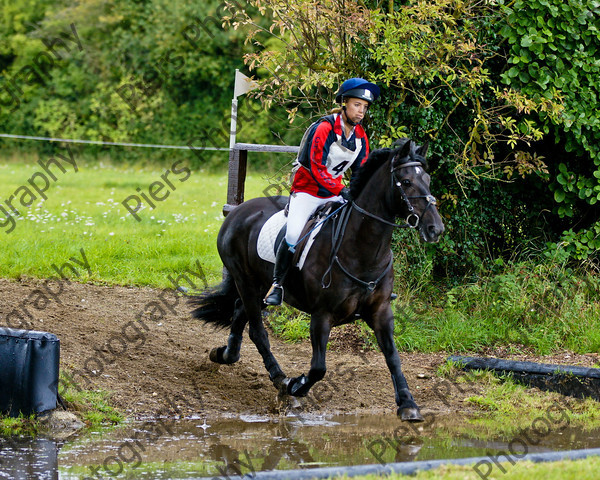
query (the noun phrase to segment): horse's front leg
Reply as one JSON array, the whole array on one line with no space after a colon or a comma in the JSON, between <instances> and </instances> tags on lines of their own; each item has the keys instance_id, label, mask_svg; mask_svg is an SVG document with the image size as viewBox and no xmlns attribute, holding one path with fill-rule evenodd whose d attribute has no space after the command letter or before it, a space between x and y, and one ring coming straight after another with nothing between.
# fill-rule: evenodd
<instances>
[{"instance_id":1,"label":"horse's front leg","mask_svg":"<svg viewBox=\"0 0 600 480\"><path fill-rule=\"evenodd\" d=\"M303 397L307 395L311 387L325 376L326 370L326 350L331 328L330 316L326 315L321 315L313 314L311 317L310 334L312 347L312 353L311 366L307 376L303 375L289 379L287 386L287 392L292 395L298 397Z\"/></svg>"},{"instance_id":2,"label":"horse's front leg","mask_svg":"<svg viewBox=\"0 0 600 480\"><path fill-rule=\"evenodd\" d=\"M389 303L382 305L370 321L366 318L368 324L373 328L378 344L384 355L388 367L390 371L395 391L395 399L398 407L397 412L398 416L404 421L420 422L424 420L414 399L409 390L408 385L401 369L401 361L393 339L394 321L393 314Z\"/></svg>"}]
</instances>

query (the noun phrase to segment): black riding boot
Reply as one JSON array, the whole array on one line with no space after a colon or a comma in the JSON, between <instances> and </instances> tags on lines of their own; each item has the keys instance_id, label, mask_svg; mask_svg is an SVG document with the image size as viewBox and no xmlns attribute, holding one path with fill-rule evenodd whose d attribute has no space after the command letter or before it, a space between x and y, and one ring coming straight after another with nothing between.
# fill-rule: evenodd
<instances>
[{"instance_id":1,"label":"black riding boot","mask_svg":"<svg viewBox=\"0 0 600 480\"><path fill-rule=\"evenodd\" d=\"M283 298L283 282L290 267L293 256L293 252L289 250L289 246L284 239L277 250L275 265L274 268L273 283L264 300L267 305L281 305Z\"/></svg>"}]
</instances>

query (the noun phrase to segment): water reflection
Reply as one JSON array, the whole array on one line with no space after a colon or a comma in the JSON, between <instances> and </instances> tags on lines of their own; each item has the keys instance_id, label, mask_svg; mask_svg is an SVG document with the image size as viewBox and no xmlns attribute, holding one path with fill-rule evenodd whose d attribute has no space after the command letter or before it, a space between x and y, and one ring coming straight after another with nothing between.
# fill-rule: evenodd
<instances>
[{"instance_id":1,"label":"water reflection","mask_svg":"<svg viewBox=\"0 0 600 480\"><path fill-rule=\"evenodd\" d=\"M0 478L69 480L89 478L119 478L182 479L197 477L224 477L266 470L397 462L481 456L505 451L510 440L487 442L456 433L456 418L440 418L418 425L409 425L387 415L312 417L307 416L273 417L245 416L209 419L200 417L181 420L163 419L135 423L117 430L87 433L65 443L46 439L2 441L0 455ZM550 436L531 448L530 452L600 447L600 431L585 432L569 428Z\"/></svg>"},{"instance_id":2,"label":"water reflection","mask_svg":"<svg viewBox=\"0 0 600 480\"><path fill-rule=\"evenodd\" d=\"M13 480L29 480L33 479L46 480L59 480L58 459L58 453L59 447L55 441L44 438L29 439L13 438L0 438L0 478L5 478Z\"/></svg>"}]
</instances>

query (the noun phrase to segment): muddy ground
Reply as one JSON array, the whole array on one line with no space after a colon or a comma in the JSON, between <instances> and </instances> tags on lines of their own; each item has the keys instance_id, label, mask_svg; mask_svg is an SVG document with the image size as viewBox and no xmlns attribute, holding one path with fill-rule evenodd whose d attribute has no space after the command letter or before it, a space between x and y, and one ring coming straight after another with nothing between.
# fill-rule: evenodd
<instances>
[{"instance_id":1,"label":"muddy ground","mask_svg":"<svg viewBox=\"0 0 600 480\"><path fill-rule=\"evenodd\" d=\"M0 279L0 324L52 332L60 338L61 369L71 380L60 385L61 392L68 388L97 388L111 392L111 403L132 417L139 418L161 415L278 414L286 407L279 402L258 353L246 333L240 361L233 365L215 365L208 358L209 349L226 343L228 332L214 329L190 318L187 300L173 292L146 288L115 287L31 279L12 281ZM302 403L302 410L319 414L395 412L392 383L383 356L379 351L365 351L352 325L334 331L328 356L328 371L325 378ZM423 413L467 413L474 408L464 403L465 398L481 393L481 385L460 383L442 378L437 374L438 367L451 352L420 354L400 352L404 371L413 394ZM270 335L272 350L287 375L294 376L307 372L311 354L310 343L288 344ZM564 351L549 357L535 357L531 355L508 355L506 351L490 350L484 354L498 357L587 366L597 365L598 355L577 355Z\"/></svg>"}]
</instances>

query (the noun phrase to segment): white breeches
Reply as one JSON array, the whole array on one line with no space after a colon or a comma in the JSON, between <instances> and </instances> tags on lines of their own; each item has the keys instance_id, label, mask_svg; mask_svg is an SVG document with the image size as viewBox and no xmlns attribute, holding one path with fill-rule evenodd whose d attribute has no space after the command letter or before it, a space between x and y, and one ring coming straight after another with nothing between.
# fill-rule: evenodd
<instances>
[{"instance_id":1,"label":"white breeches","mask_svg":"<svg viewBox=\"0 0 600 480\"><path fill-rule=\"evenodd\" d=\"M296 192L291 195L289 205L289 210L287 220L286 242L293 247L297 243L304 227L310 217L318 207L331 201L344 201L341 196L336 196L328 198L319 198L303 192Z\"/></svg>"}]
</instances>

